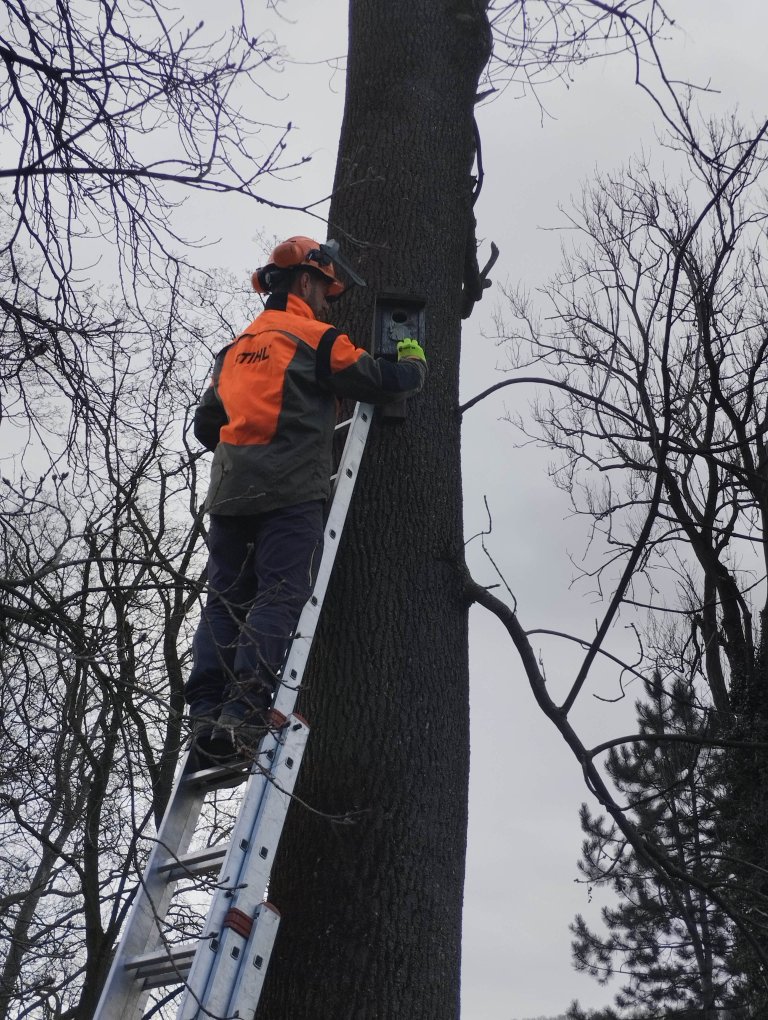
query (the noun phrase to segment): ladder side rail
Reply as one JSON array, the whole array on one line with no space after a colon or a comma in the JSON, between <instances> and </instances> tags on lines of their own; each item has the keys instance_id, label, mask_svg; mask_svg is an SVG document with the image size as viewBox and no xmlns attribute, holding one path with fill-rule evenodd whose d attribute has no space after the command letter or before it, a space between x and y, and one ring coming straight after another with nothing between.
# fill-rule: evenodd
<instances>
[{"instance_id":1,"label":"ladder side rail","mask_svg":"<svg viewBox=\"0 0 768 1020\"><path fill-rule=\"evenodd\" d=\"M221 928L233 891L237 888L242 871L242 864L253 833L254 823L269 782L266 767L256 766L248 776L242 801L216 881L216 887L211 899L198 942L198 949L185 982L186 987L181 1005L191 996L192 1002L201 1000L207 985L214 954L209 949L219 937ZM276 735L268 732L260 746L259 761L269 761L269 755L275 755L279 746ZM177 1015L181 1015L181 1007Z\"/></svg>"},{"instance_id":2,"label":"ladder side rail","mask_svg":"<svg viewBox=\"0 0 768 1020\"><path fill-rule=\"evenodd\" d=\"M198 1017L231 1015L226 1011L250 935L241 925L249 927L263 902L272 866L310 730L300 717L292 716L283 732L283 739L274 747L274 757L268 775L259 775L262 780L257 814L246 837L242 835L239 817L230 845L231 854L225 863L206 919L205 930L210 936L206 947L202 942L191 967L177 1015L178 1020L193 1020ZM227 923L234 910L241 922Z\"/></svg>"},{"instance_id":3,"label":"ladder side rail","mask_svg":"<svg viewBox=\"0 0 768 1020\"><path fill-rule=\"evenodd\" d=\"M334 485L332 501L325 530L323 554L312 594L301 614L282 673L282 681L277 690L274 706L276 710L287 716L293 712L313 641L358 475L373 415L373 404L357 403Z\"/></svg>"},{"instance_id":4,"label":"ladder side rail","mask_svg":"<svg viewBox=\"0 0 768 1020\"><path fill-rule=\"evenodd\" d=\"M186 755L177 776L167 808L148 858L134 901L131 907L94 1015L93 1020L133 1020L141 1010L148 993L143 991L127 968L128 961L154 949L159 941L158 921L165 919L172 898L175 882L169 881L159 868L171 857L181 856L190 846L205 797L205 790L187 782L184 770Z\"/></svg>"},{"instance_id":5,"label":"ladder side rail","mask_svg":"<svg viewBox=\"0 0 768 1020\"><path fill-rule=\"evenodd\" d=\"M245 949L233 992L227 1011L228 1016L245 1018L254 1014L256 1005L259 1000L269 963L281 916L270 903L265 902L260 905Z\"/></svg>"}]
</instances>

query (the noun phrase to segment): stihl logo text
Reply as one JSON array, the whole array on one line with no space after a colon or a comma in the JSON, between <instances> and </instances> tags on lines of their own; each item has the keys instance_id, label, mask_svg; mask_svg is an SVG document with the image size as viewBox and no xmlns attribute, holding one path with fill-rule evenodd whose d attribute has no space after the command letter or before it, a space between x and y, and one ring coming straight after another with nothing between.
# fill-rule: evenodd
<instances>
[{"instance_id":1,"label":"stihl logo text","mask_svg":"<svg viewBox=\"0 0 768 1020\"><path fill-rule=\"evenodd\" d=\"M237 364L254 364L268 360L270 356L269 353L270 345L266 345L255 351L245 352L238 354L236 361Z\"/></svg>"}]
</instances>

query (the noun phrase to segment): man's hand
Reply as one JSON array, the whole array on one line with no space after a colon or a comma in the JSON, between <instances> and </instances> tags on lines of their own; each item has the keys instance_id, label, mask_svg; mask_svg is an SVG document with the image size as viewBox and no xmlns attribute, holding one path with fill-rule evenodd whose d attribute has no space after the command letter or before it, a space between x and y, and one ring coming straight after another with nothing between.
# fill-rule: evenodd
<instances>
[{"instance_id":1,"label":"man's hand","mask_svg":"<svg viewBox=\"0 0 768 1020\"><path fill-rule=\"evenodd\" d=\"M398 361L405 359L411 358L420 360L426 364L426 359L424 351L417 340L406 338L398 342L397 347Z\"/></svg>"}]
</instances>

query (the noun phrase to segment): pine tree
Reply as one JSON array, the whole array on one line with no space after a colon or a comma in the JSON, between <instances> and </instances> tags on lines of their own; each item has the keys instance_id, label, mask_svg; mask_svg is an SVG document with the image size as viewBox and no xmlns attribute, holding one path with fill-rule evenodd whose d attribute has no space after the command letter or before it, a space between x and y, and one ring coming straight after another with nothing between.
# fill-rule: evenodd
<instances>
[{"instance_id":1,"label":"pine tree","mask_svg":"<svg viewBox=\"0 0 768 1020\"><path fill-rule=\"evenodd\" d=\"M586 836L578 869L591 886L611 888L619 902L602 910L606 933L593 932L580 914L572 924L574 965L604 983L617 974L625 980L615 999L616 1008L585 1015L575 1002L568 1015L570 1020L616 1020L633 1017L672 1017L690 1020L721 1020L725 1016L749 1015L733 1011L738 999L737 978L732 969L732 925L701 889L665 878L631 848L613 823L581 806L581 824ZM664 852L686 876L711 888L721 886L729 878L722 852L718 820L723 798L722 753L705 742L714 736L714 715L701 703L692 683L677 677L666 688L658 674L645 684L647 699L637 704L639 732L646 739L620 745L610 751L605 767L619 792L626 798L628 814L651 844ZM691 743L674 738L691 737Z\"/></svg>"}]
</instances>

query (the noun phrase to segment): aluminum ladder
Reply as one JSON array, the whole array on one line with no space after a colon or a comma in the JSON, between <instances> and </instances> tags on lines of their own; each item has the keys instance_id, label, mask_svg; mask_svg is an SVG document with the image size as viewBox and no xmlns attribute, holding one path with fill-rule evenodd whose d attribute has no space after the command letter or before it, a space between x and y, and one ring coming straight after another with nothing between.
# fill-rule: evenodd
<instances>
[{"instance_id":1,"label":"aluminum ladder","mask_svg":"<svg viewBox=\"0 0 768 1020\"><path fill-rule=\"evenodd\" d=\"M333 478L332 502L325 529L323 554L312 596L305 605L290 647L272 709L288 721L278 730L265 734L255 764L235 764L190 772L186 755L181 761L169 803L142 876L94 1016L94 1020L141 1020L152 989L169 988L168 1003L182 990L176 1020L193 1020L254 1017L279 922L278 910L264 899L273 861L309 733L307 722L293 711L309 655L366 444L373 413L371 404L358 403L351 417L335 428L349 429L337 473ZM210 881L218 872L206 918L198 939L182 943L170 941L163 929L179 879ZM189 851L207 793L246 782L246 786L229 843Z\"/></svg>"}]
</instances>

